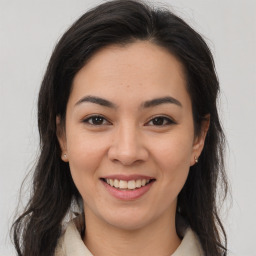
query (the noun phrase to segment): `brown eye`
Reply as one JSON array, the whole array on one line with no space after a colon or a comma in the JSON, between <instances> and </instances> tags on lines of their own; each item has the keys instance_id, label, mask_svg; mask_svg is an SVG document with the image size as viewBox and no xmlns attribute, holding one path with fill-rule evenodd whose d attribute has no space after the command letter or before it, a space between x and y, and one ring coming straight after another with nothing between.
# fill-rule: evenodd
<instances>
[{"instance_id":1,"label":"brown eye","mask_svg":"<svg viewBox=\"0 0 256 256\"><path fill-rule=\"evenodd\" d=\"M173 124L174 124L174 121L173 121L169 118L163 116L160 116L156 117L150 120L147 125L160 126L168 125Z\"/></svg>"},{"instance_id":2,"label":"brown eye","mask_svg":"<svg viewBox=\"0 0 256 256\"><path fill-rule=\"evenodd\" d=\"M96 116L91 116L88 118L82 121L85 123L89 123L88 124L97 126L109 124L109 123L104 117L99 115L94 115Z\"/></svg>"}]
</instances>

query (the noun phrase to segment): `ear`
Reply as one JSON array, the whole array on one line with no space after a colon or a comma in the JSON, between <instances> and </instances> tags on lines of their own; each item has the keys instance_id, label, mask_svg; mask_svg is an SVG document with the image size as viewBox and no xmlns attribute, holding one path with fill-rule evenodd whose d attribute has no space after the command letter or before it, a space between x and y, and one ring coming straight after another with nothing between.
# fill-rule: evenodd
<instances>
[{"instance_id":1,"label":"ear","mask_svg":"<svg viewBox=\"0 0 256 256\"><path fill-rule=\"evenodd\" d=\"M201 127L200 134L195 137L193 145L193 151L191 156L190 165L192 166L197 163L199 157L202 151L204 146L205 140L210 124L210 114L207 114L204 118L202 122L201 123Z\"/></svg>"},{"instance_id":2,"label":"ear","mask_svg":"<svg viewBox=\"0 0 256 256\"><path fill-rule=\"evenodd\" d=\"M66 144L66 135L65 130L61 122L61 120L60 116L56 116L56 134L61 150L61 158L64 162L68 162L68 156Z\"/></svg>"}]
</instances>

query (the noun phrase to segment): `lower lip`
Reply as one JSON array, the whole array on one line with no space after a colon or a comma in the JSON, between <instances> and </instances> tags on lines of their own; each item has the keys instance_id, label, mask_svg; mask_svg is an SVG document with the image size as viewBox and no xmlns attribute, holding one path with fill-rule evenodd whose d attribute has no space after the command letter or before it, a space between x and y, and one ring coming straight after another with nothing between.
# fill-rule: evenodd
<instances>
[{"instance_id":1,"label":"lower lip","mask_svg":"<svg viewBox=\"0 0 256 256\"><path fill-rule=\"evenodd\" d=\"M148 192L152 185L153 185L154 181L153 181L142 187L132 190L120 190L116 188L111 186L105 182L103 181L101 181L105 187L111 195L118 199L125 200L130 201L128 200L133 200L137 199L141 197L147 192Z\"/></svg>"}]
</instances>

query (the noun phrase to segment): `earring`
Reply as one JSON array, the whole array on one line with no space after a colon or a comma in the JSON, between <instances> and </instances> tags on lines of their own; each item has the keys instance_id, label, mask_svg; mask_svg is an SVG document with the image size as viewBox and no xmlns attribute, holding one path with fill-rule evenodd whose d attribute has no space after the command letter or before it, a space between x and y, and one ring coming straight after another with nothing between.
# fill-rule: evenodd
<instances>
[{"instance_id":1,"label":"earring","mask_svg":"<svg viewBox=\"0 0 256 256\"><path fill-rule=\"evenodd\" d=\"M198 159L195 155L194 159L196 164L198 163Z\"/></svg>"},{"instance_id":2,"label":"earring","mask_svg":"<svg viewBox=\"0 0 256 256\"><path fill-rule=\"evenodd\" d=\"M61 156L62 161L67 162L68 162L68 158L67 153L63 153Z\"/></svg>"}]
</instances>

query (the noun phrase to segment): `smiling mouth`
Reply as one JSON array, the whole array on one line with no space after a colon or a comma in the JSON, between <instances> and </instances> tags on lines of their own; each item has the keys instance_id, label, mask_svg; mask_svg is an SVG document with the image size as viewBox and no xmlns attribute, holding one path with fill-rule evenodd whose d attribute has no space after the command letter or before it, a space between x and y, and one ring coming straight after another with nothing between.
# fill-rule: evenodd
<instances>
[{"instance_id":1,"label":"smiling mouth","mask_svg":"<svg viewBox=\"0 0 256 256\"><path fill-rule=\"evenodd\" d=\"M113 187L120 190L135 190L139 188L147 186L150 183L156 180L154 179L140 179L125 181L127 180L109 179L101 178L102 182L103 181L112 187Z\"/></svg>"}]
</instances>

